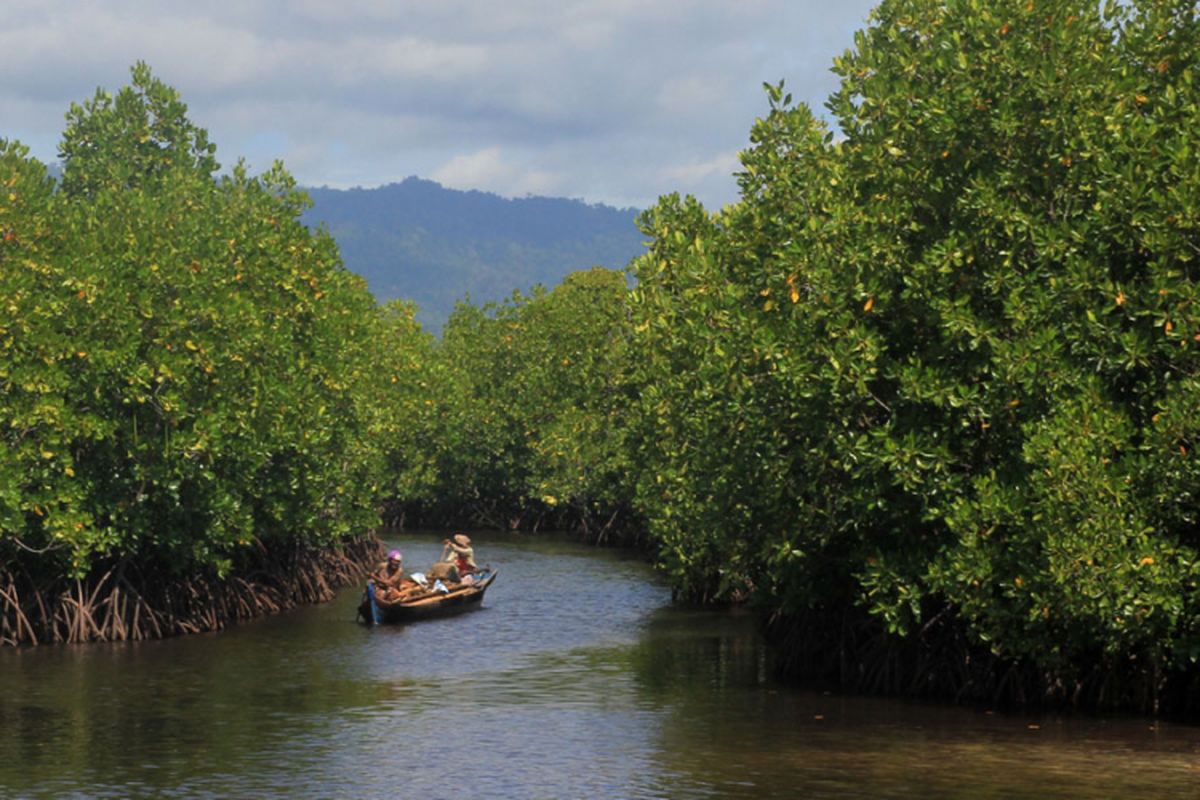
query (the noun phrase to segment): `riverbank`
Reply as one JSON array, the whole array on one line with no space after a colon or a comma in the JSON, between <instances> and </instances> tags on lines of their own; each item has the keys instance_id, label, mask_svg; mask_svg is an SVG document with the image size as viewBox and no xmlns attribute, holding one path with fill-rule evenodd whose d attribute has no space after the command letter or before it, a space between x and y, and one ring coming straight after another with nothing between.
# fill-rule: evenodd
<instances>
[{"instance_id":1,"label":"riverbank","mask_svg":"<svg viewBox=\"0 0 1200 800\"><path fill-rule=\"evenodd\" d=\"M373 533L358 539L318 548L291 543L273 549L263 546L243 557L230 574L223 578L211 570L191 575L171 575L165 565L126 559L95 569L83 579L38 579L18 561L0 570L0 645L26 645L155 639L220 630L233 623L261 617L306 604L327 602L340 587L362 580L382 555L382 544Z\"/></svg>"},{"instance_id":2,"label":"riverbank","mask_svg":"<svg viewBox=\"0 0 1200 800\"><path fill-rule=\"evenodd\" d=\"M1053 663L1048 657L1043 663L998 654L971 636L964 621L949 611L934 615L926 625L904 636L887 633L881 622L860 611L850 610L839 614L818 612L792 616L777 614L764 622L764 637L775 652L776 676L791 683L828 685L842 692L920 699L1009 710L1116 712L1190 720L1200 717L1200 675L1195 671L1167 670L1154 663L1097 652L1089 660Z\"/></svg>"},{"instance_id":3,"label":"riverbank","mask_svg":"<svg viewBox=\"0 0 1200 800\"><path fill-rule=\"evenodd\" d=\"M644 520L631 508L623 505L588 507L572 503L552 506L525 498L523 502L505 503L478 498L473 502L459 498L452 502L403 502L391 500L384 503L380 513L385 526L399 530L489 530L536 533L544 531L567 532L586 543L639 550L649 555L653 553L653 544Z\"/></svg>"}]
</instances>

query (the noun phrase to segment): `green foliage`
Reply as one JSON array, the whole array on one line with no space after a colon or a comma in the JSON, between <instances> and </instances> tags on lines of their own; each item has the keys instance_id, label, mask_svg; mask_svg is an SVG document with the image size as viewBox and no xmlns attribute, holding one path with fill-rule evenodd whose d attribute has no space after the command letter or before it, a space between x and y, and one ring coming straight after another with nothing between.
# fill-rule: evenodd
<instances>
[{"instance_id":1,"label":"green foliage","mask_svg":"<svg viewBox=\"0 0 1200 800\"><path fill-rule=\"evenodd\" d=\"M528 297L515 293L507 303L478 307L462 302L453 313L435 350L427 379L431 394L427 401L435 414L418 416L431 463L432 486L416 499L445 508L441 515L505 526L529 512L586 523L628 506L627 481L631 471L619 423L627 401L623 381L628 323L626 277L620 272L597 268L571 274L550 292L537 287Z\"/></svg>"},{"instance_id":2,"label":"green foliage","mask_svg":"<svg viewBox=\"0 0 1200 800\"><path fill-rule=\"evenodd\" d=\"M374 524L384 460L382 440L396 425L388 392L405 354L379 347L389 332L400 349L411 342L395 333L404 327L376 307L362 280L343 269L331 238L310 232L298 219L307 201L280 165L254 178L240 165L218 181L206 134L188 121L176 94L138 64L131 87L71 110L63 141L63 186L55 193L42 168L15 145L3 148L0 171L7 199L0 208L0 296L7 307L0 333L0 552L34 551L45 571L85 574L96 559L141 557L169 560L180 571L209 567L227 571L241 549L280 540L328 544Z\"/></svg>"},{"instance_id":3,"label":"green foliage","mask_svg":"<svg viewBox=\"0 0 1200 800\"><path fill-rule=\"evenodd\" d=\"M1181 666L1198 658L1196 399L1200 394L1197 301L1200 97L1196 83L1198 25L1194 3L1162 2L1121 6L1059 0L993 3L888 0L835 66L842 86L828 101L840 138L776 86L767 86L771 113L755 123L740 175L742 202L715 216L676 196L665 198L642 219L652 248L636 265L634 383L642 387L636 430L639 506L663 547L664 564L686 594L720 598L750 585L771 611L861 604L899 633L949 607L999 653L1061 670L1099 656Z\"/></svg>"},{"instance_id":4,"label":"green foliage","mask_svg":"<svg viewBox=\"0 0 1200 800\"><path fill-rule=\"evenodd\" d=\"M138 62L132 69L132 84L120 90L115 97L101 89L84 105L72 104L67 116L67 127L58 151L63 164L62 187L65 193L91 195L105 188L113 189L151 186L182 171L205 175L212 175L219 166L215 160L215 145L209 143L206 131L193 125L186 117L187 108L175 90L154 77L146 63Z\"/></svg>"},{"instance_id":5,"label":"green foliage","mask_svg":"<svg viewBox=\"0 0 1200 800\"><path fill-rule=\"evenodd\" d=\"M378 436L386 460L380 497L413 502L430 502L436 481L437 467L436 460L439 406L433 400L438 371L434 356L434 339L416 320L417 307L412 302L394 301L382 307L383 327L375 351L382 360L380 370L385 379L381 395L373 406L384 412Z\"/></svg>"}]
</instances>

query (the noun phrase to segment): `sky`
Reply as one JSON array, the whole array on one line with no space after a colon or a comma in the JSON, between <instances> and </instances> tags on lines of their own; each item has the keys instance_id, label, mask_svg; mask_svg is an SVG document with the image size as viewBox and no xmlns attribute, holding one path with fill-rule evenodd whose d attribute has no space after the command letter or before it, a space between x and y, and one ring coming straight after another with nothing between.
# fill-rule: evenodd
<instances>
[{"instance_id":1,"label":"sky","mask_svg":"<svg viewBox=\"0 0 1200 800\"><path fill-rule=\"evenodd\" d=\"M768 110L762 83L785 80L788 91L820 112L835 83L831 61L850 46L875 2L860 0L239 0L235 2L126 0L0 0L0 138L20 140L42 161L54 162L67 109L103 88L112 92L129 83L129 67L141 59L181 93L193 122L207 129L224 166L243 158L258 172L279 158L303 186L374 187L417 175L453 188L489 191L510 197L541 195L644 208L668 192L691 193L714 210L738 198L734 172L754 121Z\"/></svg>"}]
</instances>

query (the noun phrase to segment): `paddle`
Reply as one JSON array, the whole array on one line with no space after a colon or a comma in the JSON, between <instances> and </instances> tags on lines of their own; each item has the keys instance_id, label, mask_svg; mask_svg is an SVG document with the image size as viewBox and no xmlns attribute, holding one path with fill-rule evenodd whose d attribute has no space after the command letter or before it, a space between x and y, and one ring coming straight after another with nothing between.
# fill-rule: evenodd
<instances>
[{"instance_id":1,"label":"paddle","mask_svg":"<svg viewBox=\"0 0 1200 800\"><path fill-rule=\"evenodd\" d=\"M375 586L373 581L368 581L367 587L367 591L373 624L378 625L382 624L382 614L376 602Z\"/></svg>"}]
</instances>

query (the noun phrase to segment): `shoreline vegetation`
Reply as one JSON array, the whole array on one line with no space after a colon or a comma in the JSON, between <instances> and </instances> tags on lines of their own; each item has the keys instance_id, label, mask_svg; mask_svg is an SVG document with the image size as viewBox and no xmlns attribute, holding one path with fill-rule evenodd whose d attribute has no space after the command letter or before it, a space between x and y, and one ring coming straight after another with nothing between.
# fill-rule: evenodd
<instances>
[{"instance_id":1,"label":"shoreline vegetation","mask_svg":"<svg viewBox=\"0 0 1200 800\"><path fill-rule=\"evenodd\" d=\"M191 575L173 574L168 565L125 559L109 565L99 564L84 578L36 579L19 563L0 570L0 645L134 641L224 630L228 625L274 614L302 605L329 601L337 589L362 580L383 556L383 546L373 535L337 544L315 548L293 544L275 551L258 550L242 556L232 573L222 578L213 571Z\"/></svg>"},{"instance_id":2,"label":"shoreline vegetation","mask_svg":"<svg viewBox=\"0 0 1200 800\"><path fill-rule=\"evenodd\" d=\"M684 602L746 602L758 610L786 675L855 689L998 704L1053 705L1184 715L1200 714L1200 38L1195 2L1096 3L1079 0L884 0L832 69L840 81L821 118L774 84L741 158L740 201L712 213L693 198L667 194L639 220L648 248L623 271L595 267L495 305L458 304L437 340L418 325L412 304L375 305L362 281L344 270L332 239L297 222L305 200L280 166L255 179L239 168L219 180L206 134L187 121L177 95L137 65L132 88L71 108L57 187L17 144L0 146L0 288L10 314L0 324L0 562L30 563L68 589L136 553L186 574L236 581L251 552L331 547L379 524L479 524L499 528L576 528L594 542L644 547Z\"/></svg>"},{"instance_id":3,"label":"shoreline vegetation","mask_svg":"<svg viewBox=\"0 0 1200 800\"><path fill-rule=\"evenodd\" d=\"M189 121L178 93L138 63L130 86L71 106L60 148L61 178L55 182L21 144L0 140L0 465L0 641L8 644L155 637L220 628L226 623L329 597L331 587L364 573L378 548L372 539L384 457L381 446L401 420L390 397L397 367L380 341L400 342L412 309L377 306L361 278L344 270L331 237L298 221L308 201L278 163L256 178L240 163L222 175L206 132Z\"/></svg>"}]
</instances>

